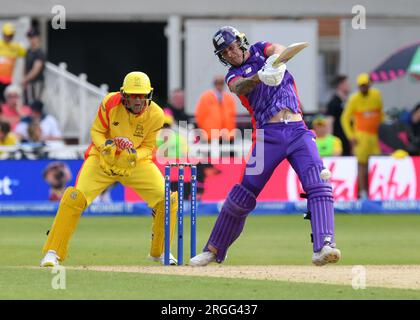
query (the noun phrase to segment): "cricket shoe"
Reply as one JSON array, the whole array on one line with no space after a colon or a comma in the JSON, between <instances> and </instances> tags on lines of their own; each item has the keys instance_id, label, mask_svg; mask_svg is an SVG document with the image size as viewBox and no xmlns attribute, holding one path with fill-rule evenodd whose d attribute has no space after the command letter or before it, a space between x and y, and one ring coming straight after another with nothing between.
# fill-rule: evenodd
<instances>
[{"instance_id":1,"label":"cricket shoe","mask_svg":"<svg viewBox=\"0 0 420 320\"><path fill-rule=\"evenodd\" d=\"M164 253L159 257L153 257L149 255L149 259L155 262L160 262L163 266L164 264ZM170 253L169 260L169 265L177 265L178 263L177 259Z\"/></svg>"},{"instance_id":2,"label":"cricket shoe","mask_svg":"<svg viewBox=\"0 0 420 320\"><path fill-rule=\"evenodd\" d=\"M341 251L338 249L334 247L329 244L328 244L323 246L323 247L319 252L315 252L313 255L312 259L312 263L317 266L322 266L329 263L334 263L338 262L341 257Z\"/></svg>"},{"instance_id":3,"label":"cricket shoe","mask_svg":"<svg viewBox=\"0 0 420 320\"><path fill-rule=\"evenodd\" d=\"M216 262L216 254L209 251L205 251L201 253L190 259L189 265L194 267L205 266L212 262Z\"/></svg>"},{"instance_id":4,"label":"cricket shoe","mask_svg":"<svg viewBox=\"0 0 420 320\"><path fill-rule=\"evenodd\" d=\"M59 259L54 250L49 250L41 261L40 266L43 267L54 267L58 265L59 265Z\"/></svg>"}]
</instances>

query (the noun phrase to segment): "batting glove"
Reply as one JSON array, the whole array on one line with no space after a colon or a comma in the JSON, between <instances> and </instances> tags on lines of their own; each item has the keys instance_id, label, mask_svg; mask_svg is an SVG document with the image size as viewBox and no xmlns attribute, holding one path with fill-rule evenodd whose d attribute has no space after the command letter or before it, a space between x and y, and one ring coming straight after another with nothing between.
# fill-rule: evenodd
<instances>
[{"instance_id":1,"label":"batting glove","mask_svg":"<svg viewBox=\"0 0 420 320\"><path fill-rule=\"evenodd\" d=\"M280 55L278 54L274 54L270 56L266 59L264 66L265 67L274 69L277 67L273 67L273 64L277 59Z\"/></svg>"},{"instance_id":2,"label":"batting glove","mask_svg":"<svg viewBox=\"0 0 420 320\"><path fill-rule=\"evenodd\" d=\"M278 54L274 54L267 59L263 67L258 72L259 79L265 84L269 86L277 86L282 82L286 69L287 69L286 64L283 64L278 67L274 67L272 66L275 61L278 57L279 56Z\"/></svg>"}]
</instances>

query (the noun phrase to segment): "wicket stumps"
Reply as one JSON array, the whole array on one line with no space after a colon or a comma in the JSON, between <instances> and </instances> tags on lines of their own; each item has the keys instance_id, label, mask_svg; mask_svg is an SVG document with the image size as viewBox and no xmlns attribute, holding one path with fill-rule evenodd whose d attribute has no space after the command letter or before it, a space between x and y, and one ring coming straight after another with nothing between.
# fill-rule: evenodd
<instances>
[{"instance_id":1,"label":"wicket stumps","mask_svg":"<svg viewBox=\"0 0 420 320\"><path fill-rule=\"evenodd\" d=\"M178 261L178 265L183 265L183 252L184 212L184 179L185 167L189 167L191 171L191 198L190 209L191 217L190 252L190 256L193 257L196 255L196 226L197 204L197 167L194 165L186 163L181 163L179 164L171 164L165 166L165 235L164 258L164 264L169 266L170 262L170 203L171 183L170 178L171 168L174 167L178 168L178 205L177 218L178 228L177 237L178 253L177 257Z\"/></svg>"}]
</instances>

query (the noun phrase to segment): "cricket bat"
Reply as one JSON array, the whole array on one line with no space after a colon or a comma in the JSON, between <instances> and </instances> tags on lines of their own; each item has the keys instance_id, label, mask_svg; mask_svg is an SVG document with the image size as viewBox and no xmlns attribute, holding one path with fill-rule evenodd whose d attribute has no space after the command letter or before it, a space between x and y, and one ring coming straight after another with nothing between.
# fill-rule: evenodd
<instances>
[{"instance_id":1,"label":"cricket bat","mask_svg":"<svg viewBox=\"0 0 420 320\"><path fill-rule=\"evenodd\" d=\"M298 53L309 45L307 42L301 42L297 43L294 43L288 46L280 55L273 64L274 69L275 68L288 61L292 58Z\"/></svg>"}]
</instances>

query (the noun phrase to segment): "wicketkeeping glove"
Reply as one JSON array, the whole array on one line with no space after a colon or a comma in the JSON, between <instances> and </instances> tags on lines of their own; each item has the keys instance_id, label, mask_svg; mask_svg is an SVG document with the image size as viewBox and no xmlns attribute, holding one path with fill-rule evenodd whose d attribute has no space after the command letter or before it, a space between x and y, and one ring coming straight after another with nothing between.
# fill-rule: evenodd
<instances>
[{"instance_id":1,"label":"wicketkeeping glove","mask_svg":"<svg viewBox=\"0 0 420 320\"><path fill-rule=\"evenodd\" d=\"M115 144L116 145L118 150L121 151L129 148L133 148L134 146L133 142L129 139L125 137L115 137L113 140Z\"/></svg>"},{"instance_id":2,"label":"wicketkeeping glove","mask_svg":"<svg viewBox=\"0 0 420 320\"><path fill-rule=\"evenodd\" d=\"M282 64L278 67L273 67L273 64L278 57L279 57L279 54L272 54L266 61L263 67L258 71L258 75L261 81L265 84L269 86L278 86L281 82L283 79L286 69L287 69L286 64Z\"/></svg>"},{"instance_id":3,"label":"wicketkeeping glove","mask_svg":"<svg viewBox=\"0 0 420 320\"><path fill-rule=\"evenodd\" d=\"M131 148L121 151L121 152L116 158L115 162L111 168L112 173L115 175L124 176L128 176L131 174L131 170L135 168L137 163L137 153L135 149Z\"/></svg>"},{"instance_id":4,"label":"wicketkeeping glove","mask_svg":"<svg viewBox=\"0 0 420 320\"><path fill-rule=\"evenodd\" d=\"M114 164L116 159L115 158L117 150L117 146L115 144L113 140L106 140L104 144L99 148L100 154L100 159L99 164L100 166L106 174L111 175L112 175L112 171L111 169Z\"/></svg>"}]
</instances>

